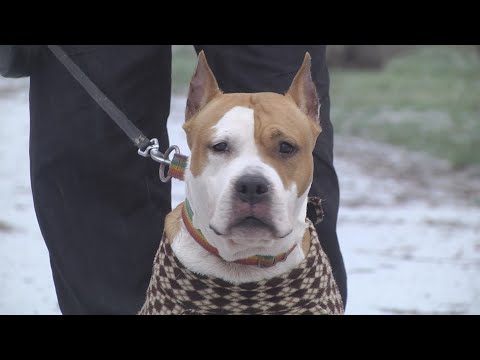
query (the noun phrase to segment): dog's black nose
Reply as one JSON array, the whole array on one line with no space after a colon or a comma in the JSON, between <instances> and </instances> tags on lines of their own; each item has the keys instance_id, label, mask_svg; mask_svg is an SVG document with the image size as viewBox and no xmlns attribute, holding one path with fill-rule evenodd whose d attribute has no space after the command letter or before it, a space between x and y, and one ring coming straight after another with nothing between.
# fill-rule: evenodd
<instances>
[{"instance_id":1,"label":"dog's black nose","mask_svg":"<svg viewBox=\"0 0 480 360\"><path fill-rule=\"evenodd\" d=\"M236 194L241 201L253 204L257 203L267 198L269 190L269 183L263 176L259 175L245 175L238 179L235 185Z\"/></svg>"}]
</instances>

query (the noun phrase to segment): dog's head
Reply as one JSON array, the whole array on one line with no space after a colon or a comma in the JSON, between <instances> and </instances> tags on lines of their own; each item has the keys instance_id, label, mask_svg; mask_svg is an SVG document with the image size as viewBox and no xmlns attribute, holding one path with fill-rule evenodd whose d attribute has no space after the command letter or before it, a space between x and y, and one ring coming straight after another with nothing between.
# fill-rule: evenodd
<instances>
[{"instance_id":1,"label":"dog's head","mask_svg":"<svg viewBox=\"0 0 480 360\"><path fill-rule=\"evenodd\" d=\"M187 196L194 211L194 226L200 229L224 259L231 261L247 256L276 254L286 250L303 237L308 194L313 176L313 161L312 152L321 129L319 122L319 103L316 90L310 73L311 60L308 52L286 95L267 92L261 93L241 93L223 94L219 87L202 51L199 56L197 67L191 81L187 102L184 129L186 133L191 155L185 179Z\"/></svg>"}]
</instances>

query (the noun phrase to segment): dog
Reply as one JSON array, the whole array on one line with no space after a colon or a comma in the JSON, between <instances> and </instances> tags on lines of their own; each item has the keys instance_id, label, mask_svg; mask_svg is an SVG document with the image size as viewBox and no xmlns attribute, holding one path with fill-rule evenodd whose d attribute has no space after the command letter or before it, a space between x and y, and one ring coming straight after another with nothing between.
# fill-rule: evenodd
<instances>
[{"instance_id":1,"label":"dog","mask_svg":"<svg viewBox=\"0 0 480 360\"><path fill-rule=\"evenodd\" d=\"M333 277L328 259L322 249L312 221L306 217L309 191L313 177L313 150L321 129L319 117L319 100L311 75L311 59L308 53L285 95L270 92L224 94L220 89L202 51L190 84L183 127L191 153L185 173L186 200L166 216L164 235L154 261L152 275L144 303L138 314L343 314L343 306L340 293ZM312 204L321 214L321 201L313 198Z\"/></svg>"}]
</instances>

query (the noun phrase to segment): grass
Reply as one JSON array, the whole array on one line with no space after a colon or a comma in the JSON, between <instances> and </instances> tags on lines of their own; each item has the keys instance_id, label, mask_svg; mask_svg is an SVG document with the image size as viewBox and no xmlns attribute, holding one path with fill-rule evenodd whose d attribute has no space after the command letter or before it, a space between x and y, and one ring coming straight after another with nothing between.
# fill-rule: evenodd
<instances>
[{"instance_id":1,"label":"grass","mask_svg":"<svg viewBox=\"0 0 480 360\"><path fill-rule=\"evenodd\" d=\"M382 71L347 70L338 68L331 69L331 90L332 112L331 117L335 127L336 133L352 135L393 144L417 151L423 151L437 157L447 159L457 167L480 164L480 56L472 46L423 46L410 53L391 60ZM174 46L172 72L174 94L185 94L196 63L196 56L192 46Z\"/></svg>"},{"instance_id":2,"label":"grass","mask_svg":"<svg viewBox=\"0 0 480 360\"><path fill-rule=\"evenodd\" d=\"M188 90L188 86L196 64L196 54L193 45L174 45L172 48L172 90L174 94L186 94Z\"/></svg>"},{"instance_id":3,"label":"grass","mask_svg":"<svg viewBox=\"0 0 480 360\"><path fill-rule=\"evenodd\" d=\"M437 157L447 159L457 167L480 164L480 57L472 47L429 46L420 48L412 53L392 60L383 71L371 72L336 69L331 70L332 119L337 133L349 134L402 146L417 151L424 151Z\"/></svg>"}]
</instances>

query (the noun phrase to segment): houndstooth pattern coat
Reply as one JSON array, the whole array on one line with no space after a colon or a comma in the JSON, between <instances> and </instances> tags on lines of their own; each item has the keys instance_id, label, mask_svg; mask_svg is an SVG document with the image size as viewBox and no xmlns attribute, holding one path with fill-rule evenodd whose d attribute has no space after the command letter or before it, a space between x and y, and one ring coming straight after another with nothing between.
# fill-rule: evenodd
<instances>
[{"instance_id":1,"label":"houndstooth pattern coat","mask_svg":"<svg viewBox=\"0 0 480 360\"><path fill-rule=\"evenodd\" d=\"M308 227L311 237L310 250L306 258L294 269L282 275L266 280L236 285L218 278L197 274L185 268L175 256L169 243L164 236L154 261L152 277L147 291L145 303L139 312L140 315L221 314L245 315L268 314L314 315L319 314L343 314L344 311L340 293L333 276L328 258L322 249L316 230L312 222L307 218ZM311 203L316 207L316 216L323 216L321 209L321 202L317 199L311 199Z\"/></svg>"}]
</instances>

